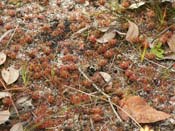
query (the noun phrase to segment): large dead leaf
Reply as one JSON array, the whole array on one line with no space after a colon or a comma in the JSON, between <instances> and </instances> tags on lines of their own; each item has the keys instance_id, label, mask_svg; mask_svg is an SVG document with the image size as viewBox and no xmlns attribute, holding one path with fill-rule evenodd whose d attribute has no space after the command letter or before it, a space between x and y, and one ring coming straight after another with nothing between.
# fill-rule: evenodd
<instances>
[{"instance_id":1,"label":"large dead leaf","mask_svg":"<svg viewBox=\"0 0 175 131\"><path fill-rule=\"evenodd\" d=\"M0 52L0 65L2 65L6 60L6 54L2 52Z\"/></svg>"},{"instance_id":2,"label":"large dead leaf","mask_svg":"<svg viewBox=\"0 0 175 131\"><path fill-rule=\"evenodd\" d=\"M173 34L169 40L167 42L169 47L172 52L175 52L175 34Z\"/></svg>"},{"instance_id":3,"label":"large dead leaf","mask_svg":"<svg viewBox=\"0 0 175 131\"><path fill-rule=\"evenodd\" d=\"M98 39L97 38L97 42L101 43L105 43L114 38L116 34L115 31L109 31L107 32L106 32L103 36Z\"/></svg>"},{"instance_id":4,"label":"large dead leaf","mask_svg":"<svg viewBox=\"0 0 175 131\"><path fill-rule=\"evenodd\" d=\"M151 123L159 121L164 120L170 117L170 115L166 113L159 111L158 111L155 109L149 106L144 99L138 96L132 96L126 99L121 100L120 106L134 118L135 118L137 122L142 123ZM126 120L130 118L127 115L120 111L121 112L119 112L122 118L122 119Z\"/></svg>"},{"instance_id":5,"label":"large dead leaf","mask_svg":"<svg viewBox=\"0 0 175 131\"><path fill-rule=\"evenodd\" d=\"M139 35L139 31L138 26L134 23L130 21L128 21L129 25L129 28L126 34L126 40L132 43L137 39Z\"/></svg>"},{"instance_id":6,"label":"large dead leaf","mask_svg":"<svg viewBox=\"0 0 175 131\"><path fill-rule=\"evenodd\" d=\"M2 124L8 120L10 116L10 114L9 110L3 110L5 111L0 111L0 124Z\"/></svg>"},{"instance_id":7,"label":"large dead leaf","mask_svg":"<svg viewBox=\"0 0 175 131\"><path fill-rule=\"evenodd\" d=\"M10 97L12 95L8 92L0 92L0 99L1 99L5 97Z\"/></svg>"},{"instance_id":8,"label":"large dead leaf","mask_svg":"<svg viewBox=\"0 0 175 131\"><path fill-rule=\"evenodd\" d=\"M2 70L1 73L3 80L7 83L5 84L9 85L13 83L18 79L19 75L19 70L14 69L13 67L8 67L10 68L4 69Z\"/></svg>"},{"instance_id":9,"label":"large dead leaf","mask_svg":"<svg viewBox=\"0 0 175 131\"><path fill-rule=\"evenodd\" d=\"M10 130L11 131L23 131L23 126L21 122L18 122L20 123L16 123L15 126L14 124Z\"/></svg>"}]
</instances>

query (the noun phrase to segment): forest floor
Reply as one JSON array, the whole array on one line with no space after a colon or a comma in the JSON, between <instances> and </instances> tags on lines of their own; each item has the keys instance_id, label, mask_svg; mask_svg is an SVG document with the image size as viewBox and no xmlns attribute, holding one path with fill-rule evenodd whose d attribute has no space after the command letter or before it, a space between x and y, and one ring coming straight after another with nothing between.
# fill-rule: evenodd
<instances>
[{"instance_id":1,"label":"forest floor","mask_svg":"<svg viewBox=\"0 0 175 131\"><path fill-rule=\"evenodd\" d=\"M106 131L175 131L175 2L170 1L156 2L141 1L137 3L135 0L117 2L116 0L31 0L0 0L0 69L1 73L0 80L0 131Z\"/></svg>"}]
</instances>

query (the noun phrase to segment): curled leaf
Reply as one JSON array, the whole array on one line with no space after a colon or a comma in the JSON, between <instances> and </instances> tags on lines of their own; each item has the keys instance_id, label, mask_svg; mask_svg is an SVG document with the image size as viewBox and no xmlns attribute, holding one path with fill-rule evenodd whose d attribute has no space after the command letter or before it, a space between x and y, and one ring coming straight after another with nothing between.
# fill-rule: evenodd
<instances>
[{"instance_id":1,"label":"curled leaf","mask_svg":"<svg viewBox=\"0 0 175 131\"><path fill-rule=\"evenodd\" d=\"M173 34L169 40L167 42L169 47L172 52L175 52L175 34Z\"/></svg>"},{"instance_id":2,"label":"curled leaf","mask_svg":"<svg viewBox=\"0 0 175 131\"><path fill-rule=\"evenodd\" d=\"M134 118L135 118L138 123L153 123L159 121L164 120L170 117L170 115L161 111L157 111L157 110L149 106L144 99L138 96L132 96L126 99L123 99L120 104L123 109L127 112ZM125 120L129 119L128 118L128 116L122 112L120 112L121 117Z\"/></svg>"},{"instance_id":3,"label":"curled leaf","mask_svg":"<svg viewBox=\"0 0 175 131\"><path fill-rule=\"evenodd\" d=\"M128 21L129 23L129 28L126 35L126 39L127 41L132 43L137 39L139 35L139 31L138 26L134 23L130 21Z\"/></svg>"},{"instance_id":4,"label":"curled leaf","mask_svg":"<svg viewBox=\"0 0 175 131\"><path fill-rule=\"evenodd\" d=\"M6 54L2 52L0 52L0 65L2 65L6 60Z\"/></svg>"},{"instance_id":5,"label":"curled leaf","mask_svg":"<svg viewBox=\"0 0 175 131\"><path fill-rule=\"evenodd\" d=\"M2 124L8 120L10 116L10 114L9 110L3 110L5 111L0 111L0 124Z\"/></svg>"},{"instance_id":6,"label":"curled leaf","mask_svg":"<svg viewBox=\"0 0 175 131\"><path fill-rule=\"evenodd\" d=\"M13 83L18 79L19 75L19 70L14 69L13 67L8 67L10 68L4 69L2 70L1 73L3 80L7 83L5 84L9 85Z\"/></svg>"},{"instance_id":7,"label":"curled leaf","mask_svg":"<svg viewBox=\"0 0 175 131\"><path fill-rule=\"evenodd\" d=\"M129 7L129 9L136 9L140 7L146 3L144 1L140 1L142 2L131 4Z\"/></svg>"},{"instance_id":8,"label":"curled leaf","mask_svg":"<svg viewBox=\"0 0 175 131\"><path fill-rule=\"evenodd\" d=\"M106 32L103 36L98 39L97 38L97 42L101 43L105 43L114 38L116 34L115 31L109 31L107 32Z\"/></svg>"},{"instance_id":9,"label":"curled leaf","mask_svg":"<svg viewBox=\"0 0 175 131\"><path fill-rule=\"evenodd\" d=\"M106 83L107 81L107 83L111 81L112 77L111 79L111 75L107 74L109 73L103 72L99 72L101 76L102 76L105 81Z\"/></svg>"}]
</instances>

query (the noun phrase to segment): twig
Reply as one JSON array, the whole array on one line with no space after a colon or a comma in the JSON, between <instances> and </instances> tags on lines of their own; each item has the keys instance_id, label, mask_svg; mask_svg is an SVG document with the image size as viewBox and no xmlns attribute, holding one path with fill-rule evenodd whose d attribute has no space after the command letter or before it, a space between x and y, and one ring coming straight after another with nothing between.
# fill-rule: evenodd
<instances>
[{"instance_id":1,"label":"twig","mask_svg":"<svg viewBox=\"0 0 175 131\"><path fill-rule=\"evenodd\" d=\"M10 97L11 101L17 115L19 118L19 113L15 104L11 96ZM8 89L2 80L0 78L0 81L6 91Z\"/></svg>"},{"instance_id":2,"label":"twig","mask_svg":"<svg viewBox=\"0 0 175 131\"><path fill-rule=\"evenodd\" d=\"M153 40L151 42L151 46L155 40L159 38L159 37L165 33L173 26L175 25L173 24L171 25L170 26L166 28L158 34L157 34Z\"/></svg>"},{"instance_id":3,"label":"twig","mask_svg":"<svg viewBox=\"0 0 175 131\"><path fill-rule=\"evenodd\" d=\"M79 72L89 81L91 82L93 87L107 98L108 102L109 103L111 107L114 112L114 113L119 120L120 121L122 122L122 120L114 108L112 102L111 103L111 98L110 97L112 96L110 96L101 90L96 84L92 82L84 72L79 68L78 67Z\"/></svg>"},{"instance_id":4,"label":"twig","mask_svg":"<svg viewBox=\"0 0 175 131\"><path fill-rule=\"evenodd\" d=\"M91 130L94 131L95 131L93 122L91 118L90 118Z\"/></svg>"},{"instance_id":5,"label":"twig","mask_svg":"<svg viewBox=\"0 0 175 131\"><path fill-rule=\"evenodd\" d=\"M160 67L171 71L174 72L175 72L175 70L171 69L170 68L160 64L146 58L144 59L147 60L147 61Z\"/></svg>"},{"instance_id":6,"label":"twig","mask_svg":"<svg viewBox=\"0 0 175 131\"><path fill-rule=\"evenodd\" d=\"M88 25L90 26L87 26L83 28L82 28L76 32L72 34L72 36L70 37L74 38L76 36L74 35L80 34L92 27L92 25Z\"/></svg>"},{"instance_id":7,"label":"twig","mask_svg":"<svg viewBox=\"0 0 175 131\"><path fill-rule=\"evenodd\" d=\"M29 89L21 87L17 87L19 88L13 88L2 90L5 91L18 91L29 90Z\"/></svg>"},{"instance_id":8,"label":"twig","mask_svg":"<svg viewBox=\"0 0 175 131\"><path fill-rule=\"evenodd\" d=\"M116 111L112 102L110 98L108 98L108 101L115 115L116 115L120 122L122 122L122 120L119 115Z\"/></svg>"},{"instance_id":9,"label":"twig","mask_svg":"<svg viewBox=\"0 0 175 131\"><path fill-rule=\"evenodd\" d=\"M5 37L14 30L13 29L6 31L0 38L0 43L4 38Z\"/></svg>"},{"instance_id":10,"label":"twig","mask_svg":"<svg viewBox=\"0 0 175 131\"><path fill-rule=\"evenodd\" d=\"M94 97L101 100L108 102L109 102L109 100L102 97L97 96L83 91L77 89L70 86L64 86L70 89L74 90L78 92L83 93L89 96ZM122 108L111 101L111 104L119 109L123 112L134 121L139 128L143 128L142 127L135 119L136 118L134 118L126 111Z\"/></svg>"},{"instance_id":11,"label":"twig","mask_svg":"<svg viewBox=\"0 0 175 131\"><path fill-rule=\"evenodd\" d=\"M106 97L109 98L107 97L111 97L109 95L104 92L94 83L93 83L91 79L89 79L87 75L79 68L78 69L79 71L83 76L85 78L90 82L91 82L94 88Z\"/></svg>"},{"instance_id":12,"label":"twig","mask_svg":"<svg viewBox=\"0 0 175 131\"><path fill-rule=\"evenodd\" d=\"M19 27L19 23L15 28L13 32L13 33L8 41L7 45L6 43L6 48L7 48L15 34L18 27Z\"/></svg>"}]
</instances>

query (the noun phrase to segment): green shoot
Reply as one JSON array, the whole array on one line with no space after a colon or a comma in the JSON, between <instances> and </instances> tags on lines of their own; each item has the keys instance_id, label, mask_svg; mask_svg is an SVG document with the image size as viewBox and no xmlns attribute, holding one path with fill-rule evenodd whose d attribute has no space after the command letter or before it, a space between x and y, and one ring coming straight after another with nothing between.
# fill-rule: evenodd
<instances>
[{"instance_id":1,"label":"green shoot","mask_svg":"<svg viewBox=\"0 0 175 131\"><path fill-rule=\"evenodd\" d=\"M26 86L27 86L29 82L29 72L27 68L27 64L26 64L22 67L21 71L22 79L25 87Z\"/></svg>"},{"instance_id":2,"label":"green shoot","mask_svg":"<svg viewBox=\"0 0 175 131\"><path fill-rule=\"evenodd\" d=\"M162 47L162 43L159 42L159 43L152 48L151 48L150 52L153 54L155 54L158 59L160 59L164 58L164 50L160 47Z\"/></svg>"}]
</instances>

